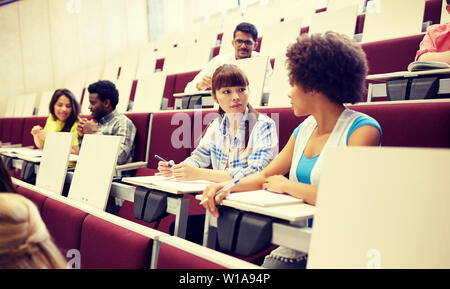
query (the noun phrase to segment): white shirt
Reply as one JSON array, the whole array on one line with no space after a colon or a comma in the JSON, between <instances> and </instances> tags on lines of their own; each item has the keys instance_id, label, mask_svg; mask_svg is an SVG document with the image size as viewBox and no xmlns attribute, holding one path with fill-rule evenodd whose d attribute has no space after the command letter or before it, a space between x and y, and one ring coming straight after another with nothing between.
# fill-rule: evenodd
<instances>
[{"instance_id":1,"label":"white shirt","mask_svg":"<svg viewBox=\"0 0 450 289\"><path fill-rule=\"evenodd\" d=\"M210 61L195 77L192 81L187 84L184 93L194 93L199 91L196 86L203 78L205 76L212 76L217 68L225 64L232 64L236 60L235 55L235 51L218 55L212 59ZM273 71L269 60L268 62L264 86L263 91L264 93L269 92L269 84L271 75ZM258 57L262 55L255 51L252 51L251 57Z\"/></svg>"}]
</instances>

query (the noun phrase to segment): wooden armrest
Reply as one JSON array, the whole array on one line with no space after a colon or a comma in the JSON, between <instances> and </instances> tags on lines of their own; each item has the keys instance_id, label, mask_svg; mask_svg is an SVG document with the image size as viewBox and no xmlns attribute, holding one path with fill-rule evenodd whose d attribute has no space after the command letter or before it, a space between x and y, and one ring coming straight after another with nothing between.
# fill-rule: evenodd
<instances>
[{"instance_id":1,"label":"wooden armrest","mask_svg":"<svg viewBox=\"0 0 450 289\"><path fill-rule=\"evenodd\" d=\"M147 162L142 161L140 162L134 162L121 165L117 165L116 167L116 171L125 171L132 170L140 168L147 167Z\"/></svg>"}]
</instances>

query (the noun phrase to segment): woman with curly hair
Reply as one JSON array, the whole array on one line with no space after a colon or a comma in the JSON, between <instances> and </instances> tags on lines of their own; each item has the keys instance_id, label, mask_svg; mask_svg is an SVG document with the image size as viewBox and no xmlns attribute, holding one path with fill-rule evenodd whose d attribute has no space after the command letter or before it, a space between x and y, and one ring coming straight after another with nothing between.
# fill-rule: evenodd
<instances>
[{"instance_id":1,"label":"woman with curly hair","mask_svg":"<svg viewBox=\"0 0 450 289\"><path fill-rule=\"evenodd\" d=\"M292 88L289 94L295 116L310 115L294 131L286 145L276 158L261 172L244 178L232 188L232 192L265 189L278 193L285 193L301 199L307 203L315 206L322 162L322 153L328 146L376 146L380 144L382 133L378 122L369 116L346 108L343 103L356 103L363 92L365 79L367 74L367 61L364 53L359 45L345 36L332 32L302 36L287 49L287 65ZM289 268L306 268L307 254L280 246L266 257L263 267L276 269ZM203 206L218 218L216 205L230 192L224 192L214 196L226 183L209 185L203 193L203 199L209 198ZM283 176L289 172L289 179Z\"/></svg>"},{"instance_id":2,"label":"woman with curly hair","mask_svg":"<svg viewBox=\"0 0 450 289\"><path fill-rule=\"evenodd\" d=\"M0 269L62 269L66 268L66 263L65 259L52 240L36 206L31 201L20 195L13 193L4 193L0 195Z\"/></svg>"}]
</instances>

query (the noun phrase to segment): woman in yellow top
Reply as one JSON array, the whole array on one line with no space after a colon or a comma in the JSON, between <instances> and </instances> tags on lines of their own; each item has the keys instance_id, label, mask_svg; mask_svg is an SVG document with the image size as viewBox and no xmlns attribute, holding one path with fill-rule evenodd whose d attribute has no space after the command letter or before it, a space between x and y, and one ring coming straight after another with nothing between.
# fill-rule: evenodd
<instances>
[{"instance_id":1,"label":"woman in yellow top","mask_svg":"<svg viewBox=\"0 0 450 289\"><path fill-rule=\"evenodd\" d=\"M73 93L67 89L57 89L53 95L49 105L49 110L51 114L47 119L44 129L38 125L34 126L31 131L35 143L38 148L43 148L47 132L70 132L74 133L74 139L71 154L79 154L78 143L77 128L80 110L80 106Z\"/></svg>"}]
</instances>

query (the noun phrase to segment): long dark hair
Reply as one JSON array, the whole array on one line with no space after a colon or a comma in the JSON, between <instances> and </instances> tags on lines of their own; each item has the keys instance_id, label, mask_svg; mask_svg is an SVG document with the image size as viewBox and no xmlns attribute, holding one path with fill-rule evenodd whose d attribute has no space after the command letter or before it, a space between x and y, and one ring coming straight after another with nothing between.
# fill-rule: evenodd
<instances>
[{"instance_id":1,"label":"long dark hair","mask_svg":"<svg viewBox=\"0 0 450 289\"><path fill-rule=\"evenodd\" d=\"M4 163L2 158L0 156L0 192L16 192L16 189L12 182L11 177Z\"/></svg>"},{"instance_id":2,"label":"long dark hair","mask_svg":"<svg viewBox=\"0 0 450 289\"><path fill-rule=\"evenodd\" d=\"M224 87L243 86L249 86L249 81L245 74L238 66L231 64L224 64L216 69L212 77L212 93L215 98L216 94L216 91ZM247 106L249 111L249 116L245 123L245 148L247 148L249 137L255 123L259 117L259 113L248 102ZM221 107L219 106L218 114L220 119L223 119L225 113ZM202 135L205 133L211 122L205 129Z\"/></svg>"},{"instance_id":3,"label":"long dark hair","mask_svg":"<svg viewBox=\"0 0 450 289\"><path fill-rule=\"evenodd\" d=\"M59 97L64 95L70 99L72 108L71 112L69 116L65 122L65 124L61 131L62 132L70 132L71 129L73 125L78 119L78 118L80 111L80 106L74 95L70 90L66 89L57 89L54 93L51 99L49 106L49 110L55 120L57 120L54 109L54 106L59 98Z\"/></svg>"}]
</instances>

